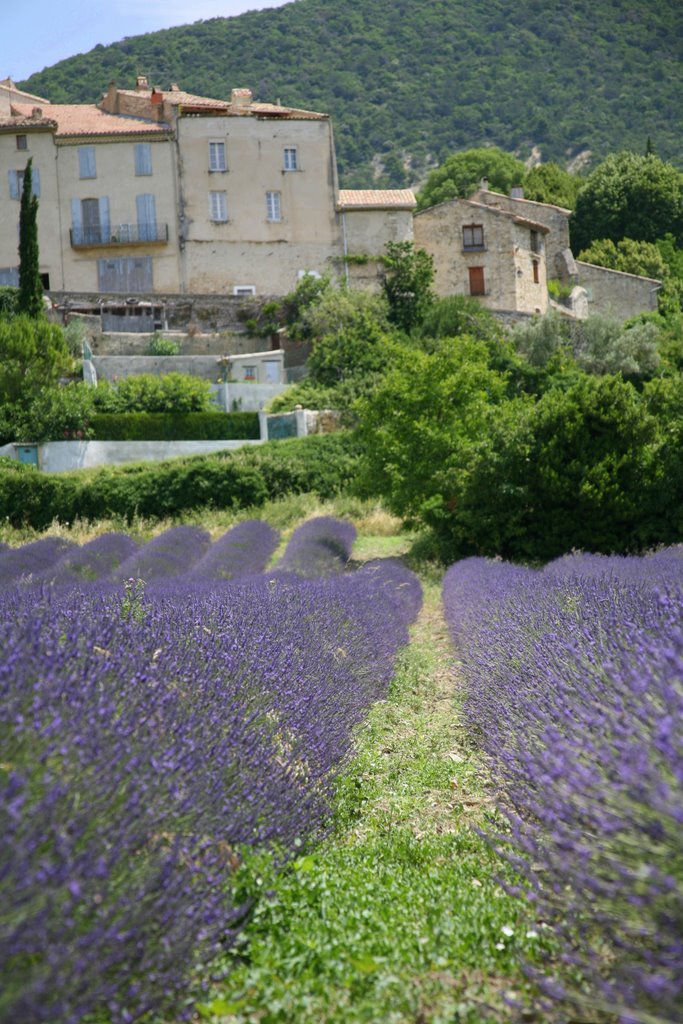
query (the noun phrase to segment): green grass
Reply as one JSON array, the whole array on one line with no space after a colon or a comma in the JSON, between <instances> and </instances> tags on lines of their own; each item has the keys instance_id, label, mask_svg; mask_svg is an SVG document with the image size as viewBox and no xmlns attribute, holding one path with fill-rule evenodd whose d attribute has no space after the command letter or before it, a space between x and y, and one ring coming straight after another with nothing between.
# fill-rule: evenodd
<instances>
[{"instance_id":1,"label":"green grass","mask_svg":"<svg viewBox=\"0 0 683 1024\"><path fill-rule=\"evenodd\" d=\"M340 780L333 834L317 848L306 851L278 878L263 861L245 863L237 878L246 893L270 892L259 899L250 926L213 972L223 976L199 1007L203 1019L234 1024L360 1024L365 1021L392 1024L473 1024L506 1019L506 998L513 992L524 997L526 989L519 965L520 953L537 960L550 954L545 929L536 925L528 905L507 895L497 881L508 872L475 827L496 822L482 766L458 722L459 694L441 616L438 585L426 586L425 607L395 677L388 700L376 704L359 736L357 753Z\"/></svg>"}]
</instances>

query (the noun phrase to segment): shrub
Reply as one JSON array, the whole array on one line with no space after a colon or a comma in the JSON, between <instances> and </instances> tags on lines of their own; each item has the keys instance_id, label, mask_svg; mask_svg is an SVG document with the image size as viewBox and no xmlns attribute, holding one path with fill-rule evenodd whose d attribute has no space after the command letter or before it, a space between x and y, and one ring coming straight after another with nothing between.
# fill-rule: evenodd
<instances>
[{"instance_id":1,"label":"shrub","mask_svg":"<svg viewBox=\"0 0 683 1024\"><path fill-rule=\"evenodd\" d=\"M210 383L194 376L177 373L172 373L161 376L142 374L122 379L113 384L103 381L97 388L95 394L95 407L104 412L205 412L210 410Z\"/></svg>"},{"instance_id":2,"label":"shrub","mask_svg":"<svg viewBox=\"0 0 683 1024\"><path fill-rule=\"evenodd\" d=\"M233 413L213 412L163 413L132 412L128 413L98 413L91 419L92 437L97 440L160 440L164 441L181 440L211 440L260 439L258 413L244 412Z\"/></svg>"},{"instance_id":3,"label":"shrub","mask_svg":"<svg viewBox=\"0 0 683 1024\"><path fill-rule=\"evenodd\" d=\"M152 356L174 356L179 354L180 350L178 343L171 339L165 338L160 335L155 333L150 342L148 348L148 354Z\"/></svg>"}]
</instances>

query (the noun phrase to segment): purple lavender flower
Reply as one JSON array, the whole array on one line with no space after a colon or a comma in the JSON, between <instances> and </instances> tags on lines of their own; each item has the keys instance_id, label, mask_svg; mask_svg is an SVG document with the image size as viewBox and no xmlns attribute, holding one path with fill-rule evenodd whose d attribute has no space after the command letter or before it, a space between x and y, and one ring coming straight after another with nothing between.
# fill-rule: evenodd
<instances>
[{"instance_id":1,"label":"purple lavender flower","mask_svg":"<svg viewBox=\"0 0 683 1024\"><path fill-rule=\"evenodd\" d=\"M190 570L192 576L209 580L230 579L261 572L264 570L279 541L279 535L269 524L259 520L245 520L229 530L220 538L211 545L204 555Z\"/></svg>"},{"instance_id":2,"label":"purple lavender flower","mask_svg":"<svg viewBox=\"0 0 683 1024\"><path fill-rule=\"evenodd\" d=\"M356 534L355 527L351 523L331 517L318 517L304 523L293 532L282 557L276 568L283 572L290 572L309 577L327 576L343 571L349 559Z\"/></svg>"}]
</instances>

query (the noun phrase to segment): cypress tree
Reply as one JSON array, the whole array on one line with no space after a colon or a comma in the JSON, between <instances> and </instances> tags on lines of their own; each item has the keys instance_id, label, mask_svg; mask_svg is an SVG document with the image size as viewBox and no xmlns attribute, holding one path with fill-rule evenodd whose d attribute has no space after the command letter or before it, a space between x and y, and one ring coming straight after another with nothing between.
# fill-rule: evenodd
<instances>
[{"instance_id":1,"label":"cypress tree","mask_svg":"<svg viewBox=\"0 0 683 1024\"><path fill-rule=\"evenodd\" d=\"M19 235L19 286L18 311L33 317L39 316L43 311L43 290L39 272L39 254L37 220L38 200L33 191L32 157L27 164L23 179L20 210Z\"/></svg>"}]
</instances>

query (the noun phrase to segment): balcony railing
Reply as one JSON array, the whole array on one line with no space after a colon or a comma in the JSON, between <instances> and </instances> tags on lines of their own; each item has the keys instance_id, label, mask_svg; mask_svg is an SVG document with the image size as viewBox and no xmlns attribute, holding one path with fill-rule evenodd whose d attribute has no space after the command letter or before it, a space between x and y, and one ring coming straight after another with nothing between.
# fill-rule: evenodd
<instances>
[{"instance_id":1,"label":"balcony railing","mask_svg":"<svg viewBox=\"0 0 683 1024\"><path fill-rule=\"evenodd\" d=\"M167 243L169 238L168 225L156 223L144 223L140 224L124 224L116 225L105 228L101 226L75 227L70 228L70 240L72 248L80 248L98 246L120 246L139 245L151 243Z\"/></svg>"}]
</instances>

